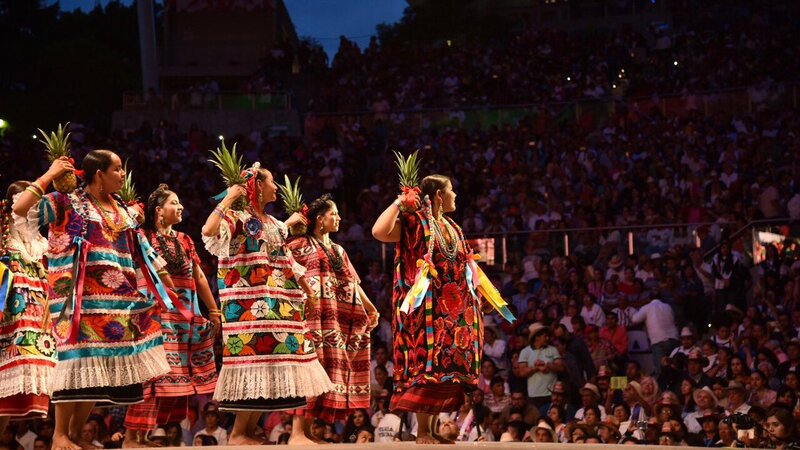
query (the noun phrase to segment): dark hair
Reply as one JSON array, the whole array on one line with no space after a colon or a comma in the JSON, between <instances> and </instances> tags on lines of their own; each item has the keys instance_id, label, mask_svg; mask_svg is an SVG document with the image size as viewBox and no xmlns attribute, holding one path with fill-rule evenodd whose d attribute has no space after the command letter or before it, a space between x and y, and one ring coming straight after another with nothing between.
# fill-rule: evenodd
<instances>
[{"instance_id":1,"label":"dark hair","mask_svg":"<svg viewBox=\"0 0 800 450\"><path fill-rule=\"evenodd\" d=\"M451 183L450 178L444 175L435 174L424 177L420 184L420 188L422 197L428 196L432 203L437 191L446 189L447 183Z\"/></svg>"},{"instance_id":2,"label":"dark hair","mask_svg":"<svg viewBox=\"0 0 800 450\"><path fill-rule=\"evenodd\" d=\"M174 192L170 190L167 184L162 183L149 195L145 208L145 220L141 227L147 230L154 231L157 229L156 222L156 207L162 207L166 201Z\"/></svg>"},{"instance_id":3,"label":"dark hair","mask_svg":"<svg viewBox=\"0 0 800 450\"><path fill-rule=\"evenodd\" d=\"M92 183L95 175L98 170L104 172L111 166L112 158L115 154L115 153L109 150L98 149L90 152L85 156L82 162L81 167L85 174L85 183L88 185Z\"/></svg>"},{"instance_id":4,"label":"dark hair","mask_svg":"<svg viewBox=\"0 0 800 450\"><path fill-rule=\"evenodd\" d=\"M218 445L218 441L217 440L214 436L204 435L197 435L194 439L200 438L201 442L201 446L214 446Z\"/></svg>"},{"instance_id":5,"label":"dark hair","mask_svg":"<svg viewBox=\"0 0 800 450\"><path fill-rule=\"evenodd\" d=\"M785 442L791 441L798 437L798 431L796 426L796 422L791 409L781 406L771 407L764 417L768 418L773 416L777 418L780 423L784 426L788 435L781 439Z\"/></svg>"},{"instance_id":6,"label":"dark hair","mask_svg":"<svg viewBox=\"0 0 800 450\"><path fill-rule=\"evenodd\" d=\"M311 202L307 212L307 217L308 221L306 234L311 235L314 233L317 222L317 217L325 214L332 209L335 205L330 194L327 193Z\"/></svg>"},{"instance_id":7,"label":"dark hair","mask_svg":"<svg viewBox=\"0 0 800 450\"><path fill-rule=\"evenodd\" d=\"M499 376L496 376L492 378L490 385L491 386L493 387L494 385L499 384L504 385L505 383L504 379L503 378Z\"/></svg>"},{"instance_id":8,"label":"dark hair","mask_svg":"<svg viewBox=\"0 0 800 450\"><path fill-rule=\"evenodd\" d=\"M12 218L13 197L17 194L23 191L33 183L26 181L16 181L7 188L6 196L0 204L1 208L0 209L0 256L6 251L8 237L5 232L10 229Z\"/></svg>"},{"instance_id":9,"label":"dark hair","mask_svg":"<svg viewBox=\"0 0 800 450\"><path fill-rule=\"evenodd\" d=\"M516 435L517 439L522 440L525 434L525 424L520 421L512 421L507 424L507 429L513 430Z\"/></svg>"}]
</instances>

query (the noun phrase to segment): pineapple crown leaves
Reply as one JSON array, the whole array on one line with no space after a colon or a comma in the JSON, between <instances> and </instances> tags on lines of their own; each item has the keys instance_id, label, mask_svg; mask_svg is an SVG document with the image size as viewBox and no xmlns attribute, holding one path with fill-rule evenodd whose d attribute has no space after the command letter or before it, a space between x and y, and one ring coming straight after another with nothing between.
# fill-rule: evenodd
<instances>
[{"instance_id":1,"label":"pineapple crown leaves","mask_svg":"<svg viewBox=\"0 0 800 450\"><path fill-rule=\"evenodd\" d=\"M413 188L418 186L419 182L418 178L420 161L418 157L419 150L415 150L412 154L405 158L400 152L395 151L393 152L396 158L395 163L399 170L400 187L404 187Z\"/></svg>"},{"instance_id":2,"label":"pineapple crown leaves","mask_svg":"<svg viewBox=\"0 0 800 450\"><path fill-rule=\"evenodd\" d=\"M122 187L119 192L119 195L125 203L138 202L138 196L136 192L135 185L132 179L132 171L129 171L127 165L127 160L124 165L124 170L126 174L124 182Z\"/></svg>"},{"instance_id":3,"label":"pineapple crown leaves","mask_svg":"<svg viewBox=\"0 0 800 450\"><path fill-rule=\"evenodd\" d=\"M71 133L65 132L70 123L68 122L64 125L58 124L57 130L52 132L49 134L39 128L38 130L44 139L39 141L46 146L49 159L51 162L63 156L69 156L69 146L70 148L69 139Z\"/></svg>"},{"instance_id":4,"label":"pineapple crown leaves","mask_svg":"<svg viewBox=\"0 0 800 450\"><path fill-rule=\"evenodd\" d=\"M220 170L223 179L228 187L244 183L245 180L242 174L244 167L242 163L242 155L237 155L236 148L236 142L231 149L228 149L223 140L221 146L214 150L210 150L213 158L208 160Z\"/></svg>"},{"instance_id":5,"label":"pineapple crown leaves","mask_svg":"<svg viewBox=\"0 0 800 450\"><path fill-rule=\"evenodd\" d=\"M277 184L279 189L282 202L284 206L284 210L289 214L301 211L303 207L303 197L300 191L299 183L301 178L299 176L293 185L288 175L284 175L284 184Z\"/></svg>"}]
</instances>

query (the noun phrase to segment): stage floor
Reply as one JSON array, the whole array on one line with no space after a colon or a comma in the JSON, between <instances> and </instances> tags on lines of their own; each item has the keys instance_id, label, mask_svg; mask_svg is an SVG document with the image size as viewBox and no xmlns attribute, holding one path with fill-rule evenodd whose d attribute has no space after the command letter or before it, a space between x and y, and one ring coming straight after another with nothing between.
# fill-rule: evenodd
<instances>
[{"instance_id":1,"label":"stage floor","mask_svg":"<svg viewBox=\"0 0 800 450\"><path fill-rule=\"evenodd\" d=\"M577 444L567 444L531 443L527 442L519 443L481 442L477 443L459 442L454 445L458 448L483 449L528 450L534 447L538 450L575 450ZM454 447L445 445L417 445L413 442L393 442L391 443L380 443L358 444L358 447L366 446L371 450L398 450L402 448L409 450L415 449L444 449ZM326 444L324 445L286 446L278 446L282 448L291 448L301 450L307 450L325 448L333 449L354 447L354 444ZM579 444L580 450L610 450L615 447L619 450L623 450L625 446L613 444ZM263 446L223 446L227 450L273 449L277 447L273 445ZM649 446L637 445L636 449L644 449L657 450L659 446ZM188 447L166 447L159 450L186 450Z\"/></svg>"}]
</instances>

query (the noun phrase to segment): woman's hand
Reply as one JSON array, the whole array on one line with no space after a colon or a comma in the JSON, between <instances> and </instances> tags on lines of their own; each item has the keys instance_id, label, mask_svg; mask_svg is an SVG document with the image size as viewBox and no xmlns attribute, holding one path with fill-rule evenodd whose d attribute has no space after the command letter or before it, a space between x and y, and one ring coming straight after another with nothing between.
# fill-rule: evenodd
<instances>
[{"instance_id":1,"label":"woman's hand","mask_svg":"<svg viewBox=\"0 0 800 450\"><path fill-rule=\"evenodd\" d=\"M46 182L48 184L53 180L57 178L66 173L73 172L75 171L75 169L69 158L64 156L53 161L48 171L44 174L43 178Z\"/></svg>"},{"instance_id":2,"label":"woman's hand","mask_svg":"<svg viewBox=\"0 0 800 450\"><path fill-rule=\"evenodd\" d=\"M235 185L228 188L226 195L221 202L224 206L229 206L235 202L239 197L246 196L246 188L242 185Z\"/></svg>"},{"instance_id":3,"label":"woman's hand","mask_svg":"<svg viewBox=\"0 0 800 450\"><path fill-rule=\"evenodd\" d=\"M308 220L301 214L297 212L294 212L285 222L286 227L291 227L297 224L303 223L302 224L306 225L308 224Z\"/></svg>"},{"instance_id":4,"label":"woman's hand","mask_svg":"<svg viewBox=\"0 0 800 450\"><path fill-rule=\"evenodd\" d=\"M378 310L375 310L371 311L367 311L367 315L369 320L368 327L368 331L371 331L376 328L379 324L380 314L376 311Z\"/></svg>"}]
</instances>

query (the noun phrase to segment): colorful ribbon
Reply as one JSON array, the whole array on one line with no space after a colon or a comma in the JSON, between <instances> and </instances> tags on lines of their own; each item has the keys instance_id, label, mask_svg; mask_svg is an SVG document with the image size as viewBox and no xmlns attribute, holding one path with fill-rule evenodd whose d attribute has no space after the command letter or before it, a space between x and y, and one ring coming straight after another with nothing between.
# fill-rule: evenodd
<instances>
[{"instance_id":1,"label":"colorful ribbon","mask_svg":"<svg viewBox=\"0 0 800 450\"><path fill-rule=\"evenodd\" d=\"M510 323L512 323L517 319L509 309L506 302L485 274L475 262L474 260L471 260L467 267L473 266L470 270L477 274L477 290L504 319ZM473 275L469 272L468 270L468 275ZM468 279L468 283L470 283L469 278Z\"/></svg>"},{"instance_id":2,"label":"colorful ribbon","mask_svg":"<svg viewBox=\"0 0 800 450\"><path fill-rule=\"evenodd\" d=\"M12 273L8 266L9 260L8 256L5 256L0 259L0 317L2 317L9 294L10 294L11 288Z\"/></svg>"},{"instance_id":3,"label":"colorful ribbon","mask_svg":"<svg viewBox=\"0 0 800 450\"><path fill-rule=\"evenodd\" d=\"M74 236L73 241L76 245L73 257L72 276L72 288L69 295L65 300L56 322L54 324L55 336L62 343L75 343L80 327L82 303L86 268L88 257L88 252L92 245L89 241L87 241L80 236ZM62 338L59 330L66 325L66 332Z\"/></svg>"},{"instance_id":4,"label":"colorful ribbon","mask_svg":"<svg viewBox=\"0 0 800 450\"><path fill-rule=\"evenodd\" d=\"M139 233L135 233L137 239L137 243L135 257L138 261L148 291L154 295L156 299L163 308L168 311L172 311L177 310L186 320L191 321L195 315L185 307L175 292L167 289L161 281L156 270L147 254L147 246L145 238Z\"/></svg>"}]
</instances>

